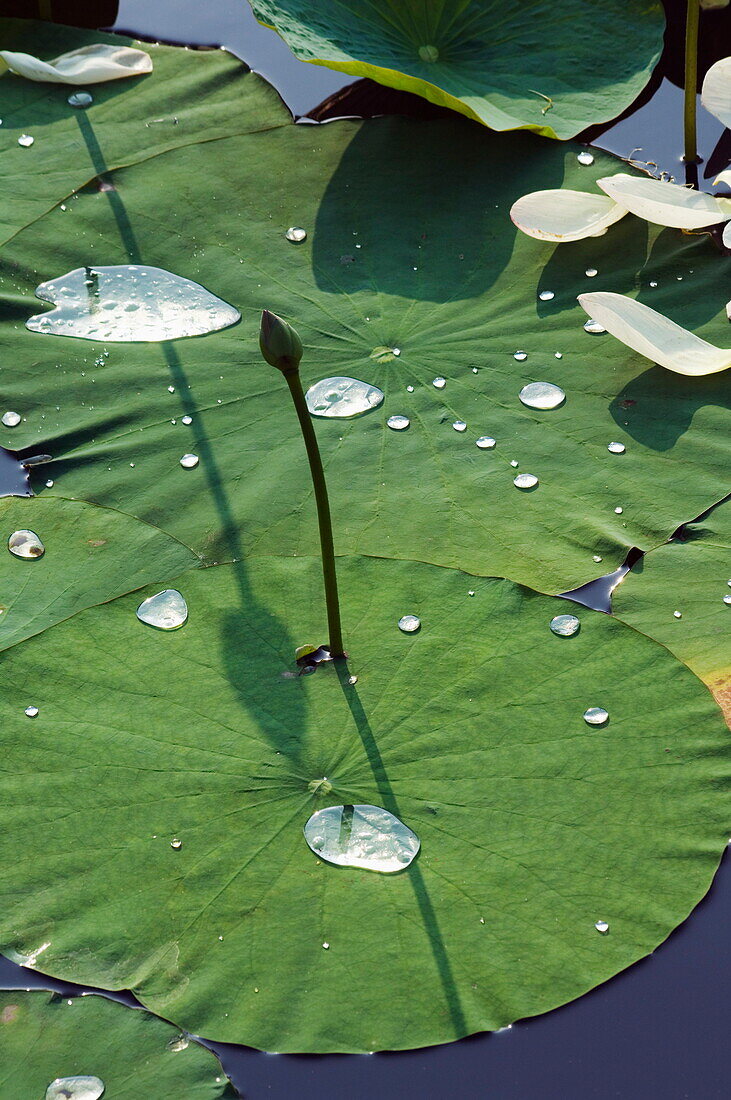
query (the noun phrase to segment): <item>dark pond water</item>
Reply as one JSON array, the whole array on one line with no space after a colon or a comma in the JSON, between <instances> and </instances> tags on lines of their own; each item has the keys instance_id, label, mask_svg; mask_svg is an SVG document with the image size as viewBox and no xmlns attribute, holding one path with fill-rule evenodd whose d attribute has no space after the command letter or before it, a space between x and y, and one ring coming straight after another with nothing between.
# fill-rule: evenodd
<instances>
[{"instance_id":1,"label":"dark pond water","mask_svg":"<svg viewBox=\"0 0 731 1100\"><path fill-rule=\"evenodd\" d=\"M454 1044L417 1051L369 1056L312 1056L268 1055L242 1047L213 1045L240 1094L252 1100L319 1097L355 1100L411 1096L473 1100L489 1096L501 1100L611 1100L713 1100L729 1094L724 1054L727 1038L725 1006L731 981L731 947L727 933L731 895L731 859L725 858L710 892L687 921L652 956L582 998L552 1013L519 1023L501 1033L476 1036ZM364 99L360 90L338 94L350 80L332 71L299 63L278 36L256 24L245 0L153 0L120 0L116 28L155 38L193 44L223 44L276 85L295 116L304 116L329 97L336 97L329 114L353 113ZM682 180L682 92L678 86L680 34L673 34L663 61L662 70L636 108L602 132L585 135L603 149L655 165L654 170ZM702 189L729 162L731 137L714 118L698 108L698 141L703 160L697 178ZM44 977L0 957L0 988L51 988L69 997L83 992L83 988ZM705 65L728 52L731 11L708 17L701 52ZM631 554L619 571L570 594L580 603L608 611L611 592L637 558ZM366 100L384 113L394 106L377 88ZM677 19L685 0L665 0ZM134 1006L131 994L114 995L115 999Z\"/></svg>"}]
</instances>

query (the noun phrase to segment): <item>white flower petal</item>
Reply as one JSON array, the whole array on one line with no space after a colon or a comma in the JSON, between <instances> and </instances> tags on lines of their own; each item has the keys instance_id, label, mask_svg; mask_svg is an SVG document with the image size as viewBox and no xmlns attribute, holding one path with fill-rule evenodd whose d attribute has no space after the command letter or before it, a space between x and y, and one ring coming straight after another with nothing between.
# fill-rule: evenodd
<instances>
[{"instance_id":1,"label":"white flower petal","mask_svg":"<svg viewBox=\"0 0 731 1100\"><path fill-rule=\"evenodd\" d=\"M647 221L664 226L687 229L696 229L709 226L731 218L731 200L716 197L678 185L649 178L620 173L615 175L598 179L597 184L613 200Z\"/></svg>"},{"instance_id":2,"label":"white flower petal","mask_svg":"<svg viewBox=\"0 0 731 1100\"><path fill-rule=\"evenodd\" d=\"M152 60L146 52L137 49L106 44L93 44L64 54L49 62L45 62L29 54L9 51L0 51L0 56L15 74L37 82L83 85L141 75L152 71Z\"/></svg>"},{"instance_id":3,"label":"white flower petal","mask_svg":"<svg viewBox=\"0 0 731 1100\"><path fill-rule=\"evenodd\" d=\"M713 182L714 186L721 184L724 184L731 187L731 169L726 169L717 175Z\"/></svg>"},{"instance_id":4,"label":"white flower petal","mask_svg":"<svg viewBox=\"0 0 731 1100\"><path fill-rule=\"evenodd\" d=\"M562 189L554 189L529 193L517 200L511 208L510 216L515 225L523 232L536 239L555 242L569 242L606 233L607 228L626 214L627 210L601 195Z\"/></svg>"},{"instance_id":5,"label":"white flower petal","mask_svg":"<svg viewBox=\"0 0 731 1100\"><path fill-rule=\"evenodd\" d=\"M731 250L731 221L726 224L724 229L722 237L722 241L725 247Z\"/></svg>"},{"instance_id":6,"label":"white flower petal","mask_svg":"<svg viewBox=\"0 0 731 1100\"><path fill-rule=\"evenodd\" d=\"M704 107L721 121L725 127L731 128L731 57L726 57L713 65L708 71L703 82L701 98Z\"/></svg>"},{"instance_id":7,"label":"white flower petal","mask_svg":"<svg viewBox=\"0 0 731 1100\"><path fill-rule=\"evenodd\" d=\"M682 375L699 376L715 373L731 367L731 350L717 348L656 311L626 296L609 292L593 292L580 295L578 301L587 313L610 333L626 345L654 362Z\"/></svg>"}]
</instances>

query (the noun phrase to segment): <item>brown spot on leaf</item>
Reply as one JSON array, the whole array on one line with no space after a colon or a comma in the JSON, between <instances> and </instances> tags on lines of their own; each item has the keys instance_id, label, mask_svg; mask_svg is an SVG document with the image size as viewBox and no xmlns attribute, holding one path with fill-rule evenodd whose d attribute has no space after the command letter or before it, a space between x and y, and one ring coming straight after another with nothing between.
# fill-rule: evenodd
<instances>
[{"instance_id":1,"label":"brown spot on leaf","mask_svg":"<svg viewBox=\"0 0 731 1100\"><path fill-rule=\"evenodd\" d=\"M106 545L107 541L106 539L90 539L86 541L88 545L96 547Z\"/></svg>"},{"instance_id":2,"label":"brown spot on leaf","mask_svg":"<svg viewBox=\"0 0 731 1100\"><path fill-rule=\"evenodd\" d=\"M731 729L731 672L723 674L720 678L715 678L707 681L710 688L725 717L727 723Z\"/></svg>"},{"instance_id":3,"label":"brown spot on leaf","mask_svg":"<svg viewBox=\"0 0 731 1100\"><path fill-rule=\"evenodd\" d=\"M0 1023L5 1024L14 1022L19 1012L19 1005L9 1004L0 1013Z\"/></svg>"},{"instance_id":4,"label":"brown spot on leaf","mask_svg":"<svg viewBox=\"0 0 731 1100\"><path fill-rule=\"evenodd\" d=\"M624 399L618 403L620 407L625 409L630 408L636 405L638 403L632 399Z\"/></svg>"}]
</instances>

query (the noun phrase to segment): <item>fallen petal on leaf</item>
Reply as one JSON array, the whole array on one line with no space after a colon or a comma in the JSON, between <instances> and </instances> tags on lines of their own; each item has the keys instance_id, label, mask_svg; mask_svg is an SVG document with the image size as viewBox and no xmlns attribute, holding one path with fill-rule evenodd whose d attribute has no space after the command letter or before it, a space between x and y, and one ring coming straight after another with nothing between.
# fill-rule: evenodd
<instances>
[{"instance_id":1,"label":"fallen petal on leaf","mask_svg":"<svg viewBox=\"0 0 731 1100\"><path fill-rule=\"evenodd\" d=\"M723 232L722 239L722 243L727 249L731 250L731 221L726 224Z\"/></svg>"},{"instance_id":2,"label":"fallen petal on leaf","mask_svg":"<svg viewBox=\"0 0 731 1100\"><path fill-rule=\"evenodd\" d=\"M626 296L609 292L595 292L578 295L578 301L589 316L600 322L607 331L629 347L656 363L676 373L688 376L703 376L731 368L731 350L717 348L656 311Z\"/></svg>"},{"instance_id":3,"label":"fallen petal on leaf","mask_svg":"<svg viewBox=\"0 0 731 1100\"><path fill-rule=\"evenodd\" d=\"M715 63L708 71L704 79L702 87L701 100L704 107L722 122L725 127L731 128L731 57L726 57Z\"/></svg>"},{"instance_id":4,"label":"fallen petal on leaf","mask_svg":"<svg viewBox=\"0 0 731 1100\"><path fill-rule=\"evenodd\" d=\"M696 229L712 225L731 218L731 200L718 198L668 182L619 173L612 176L598 179L597 184L613 200L644 220L663 226L686 229Z\"/></svg>"},{"instance_id":5,"label":"fallen petal on leaf","mask_svg":"<svg viewBox=\"0 0 731 1100\"><path fill-rule=\"evenodd\" d=\"M557 242L568 242L601 235L613 224L623 217L628 211L614 201L599 195L564 189L552 189L525 194L512 205L510 216L515 225L524 233L536 239Z\"/></svg>"},{"instance_id":6,"label":"fallen petal on leaf","mask_svg":"<svg viewBox=\"0 0 731 1100\"><path fill-rule=\"evenodd\" d=\"M146 52L137 49L100 43L87 46L61 55L53 60L46 62L26 53L6 51L0 51L0 56L13 73L36 82L70 84L90 84L146 74L152 71L152 60Z\"/></svg>"}]
</instances>

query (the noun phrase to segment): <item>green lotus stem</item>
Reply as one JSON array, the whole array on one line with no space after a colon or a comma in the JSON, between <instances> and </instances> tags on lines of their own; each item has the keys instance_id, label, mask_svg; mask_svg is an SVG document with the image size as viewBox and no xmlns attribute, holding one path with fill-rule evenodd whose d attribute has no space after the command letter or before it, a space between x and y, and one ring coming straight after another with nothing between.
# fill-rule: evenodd
<instances>
[{"instance_id":1,"label":"green lotus stem","mask_svg":"<svg viewBox=\"0 0 731 1100\"><path fill-rule=\"evenodd\" d=\"M696 123L697 54L699 21L699 0L687 0L685 44L684 110L684 159L686 163L696 163L698 159L697 152Z\"/></svg>"},{"instance_id":2,"label":"green lotus stem","mask_svg":"<svg viewBox=\"0 0 731 1100\"><path fill-rule=\"evenodd\" d=\"M284 321L268 311L263 311L261 324L260 345L264 358L283 373L290 390L302 431L313 483L317 509L327 613L330 655L334 658L346 657L343 644L330 508L324 472L316 436L306 401L299 373L302 345L296 331Z\"/></svg>"}]
</instances>

